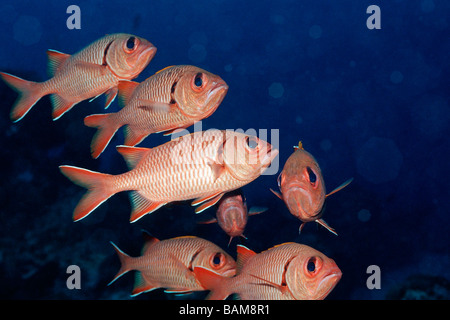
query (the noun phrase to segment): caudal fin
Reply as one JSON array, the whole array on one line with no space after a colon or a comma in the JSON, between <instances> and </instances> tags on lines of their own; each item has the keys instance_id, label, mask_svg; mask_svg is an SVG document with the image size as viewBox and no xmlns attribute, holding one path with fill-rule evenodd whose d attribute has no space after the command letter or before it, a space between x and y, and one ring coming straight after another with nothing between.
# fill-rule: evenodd
<instances>
[{"instance_id":1,"label":"caudal fin","mask_svg":"<svg viewBox=\"0 0 450 320\"><path fill-rule=\"evenodd\" d=\"M112 175L95 172L89 170L76 167L63 165L59 167L61 172L74 183L87 189L89 189L79 202L73 213L73 220L76 221L83 219L110 197L116 193L110 189L108 182Z\"/></svg>"},{"instance_id":2,"label":"caudal fin","mask_svg":"<svg viewBox=\"0 0 450 320\"><path fill-rule=\"evenodd\" d=\"M113 113L109 114L96 114L85 117L84 124L89 127L93 127L98 129L93 138L91 144L91 154L93 158L98 158L105 149L114 135L121 125L116 122L112 116Z\"/></svg>"},{"instance_id":3,"label":"caudal fin","mask_svg":"<svg viewBox=\"0 0 450 320\"><path fill-rule=\"evenodd\" d=\"M15 122L19 121L24 117L43 95L46 95L42 91L42 87L39 83L25 80L7 73L0 72L0 76L6 83L9 86L14 90L20 94L16 101L11 111L10 116L11 120Z\"/></svg>"},{"instance_id":4,"label":"caudal fin","mask_svg":"<svg viewBox=\"0 0 450 320\"><path fill-rule=\"evenodd\" d=\"M121 266L118 272L115 277L111 280L108 286L112 284L114 282L120 277L126 273L132 270L133 270L129 265L128 261L132 258L120 249L112 242L110 242L111 244L114 248L120 260L121 264Z\"/></svg>"}]
</instances>

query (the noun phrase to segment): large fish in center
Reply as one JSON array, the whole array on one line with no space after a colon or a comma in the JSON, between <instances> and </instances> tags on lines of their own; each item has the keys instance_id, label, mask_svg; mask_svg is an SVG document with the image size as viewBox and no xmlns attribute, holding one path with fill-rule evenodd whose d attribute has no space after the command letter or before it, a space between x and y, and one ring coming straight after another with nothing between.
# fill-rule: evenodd
<instances>
[{"instance_id":1,"label":"large fish in center","mask_svg":"<svg viewBox=\"0 0 450 320\"><path fill-rule=\"evenodd\" d=\"M146 214L154 211L169 202L196 199L192 202L192 206L201 205L194 210L198 213L216 204L226 192L242 187L259 177L277 155L279 151L273 148L270 144L253 136L238 132L217 130L208 130L183 136L151 149L125 146L120 146L116 148L124 157L131 170L125 173L117 175L109 175L71 166L60 166L61 172L73 182L88 189L88 190L75 209L73 217L75 221L82 219L115 193L123 191L130 191L133 208L130 221L134 222Z\"/></svg>"},{"instance_id":2,"label":"large fish in center","mask_svg":"<svg viewBox=\"0 0 450 320\"><path fill-rule=\"evenodd\" d=\"M188 127L196 122L208 117L217 109L227 92L228 86L220 77L197 67L188 65L182 65L168 67L158 72L140 84L135 82L123 81L119 83L119 101L124 107L117 113L91 115L85 118L85 124L90 127L99 128L91 143L91 154L95 159L102 153L117 130L121 127L126 125L125 132L125 146L135 146L151 133L161 132L170 133L176 129Z\"/></svg>"}]
</instances>

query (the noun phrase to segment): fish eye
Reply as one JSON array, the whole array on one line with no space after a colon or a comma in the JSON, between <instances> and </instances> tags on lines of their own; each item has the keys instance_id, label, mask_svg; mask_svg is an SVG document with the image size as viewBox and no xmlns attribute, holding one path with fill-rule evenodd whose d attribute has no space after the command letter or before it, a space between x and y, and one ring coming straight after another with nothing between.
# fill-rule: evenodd
<instances>
[{"instance_id":1,"label":"fish eye","mask_svg":"<svg viewBox=\"0 0 450 320\"><path fill-rule=\"evenodd\" d=\"M316 259L317 258L313 257L309 259L307 263L307 269L309 273L314 273L316 270Z\"/></svg>"},{"instance_id":2,"label":"fish eye","mask_svg":"<svg viewBox=\"0 0 450 320\"><path fill-rule=\"evenodd\" d=\"M216 269L222 267L225 263L225 257L223 253L219 252L216 252L211 258L210 263L212 267Z\"/></svg>"},{"instance_id":3,"label":"fish eye","mask_svg":"<svg viewBox=\"0 0 450 320\"><path fill-rule=\"evenodd\" d=\"M307 167L308 177L309 175L309 180L311 184L315 184L316 180L317 182L317 177L313 170L309 167Z\"/></svg>"},{"instance_id":4,"label":"fish eye","mask_svg":"<svg viewBox=\"0 0 450 320\"><path fill-rule=\"evenodd\" d=\"M248 136L245 138L246 140L247 147L253 150L254 149L258 146L258 142L256 138L254 137L250 137Z\"/></svg>"},{"instance_id":5,"label":"fish eye","mask_svg":"<svg viewBox=\"0 0 450 320\"><path fill-rule=\"evenodd\" d=\"M203 82L202 77L202 73L197 73L194 79L194 85L199 88L202 86Z\"/></svg>"},{"instance_id":6,"label":"fish eye","mask_svg":"<svg viewBox=\"0 0 450 320\"><path fill-rule=\"evenodd\" d=\"M126 43L126 48L129 50L133 50L135 47L135 42L136 38L132 36L132 37L129 38Z\"/></svg>"}]
</instances>

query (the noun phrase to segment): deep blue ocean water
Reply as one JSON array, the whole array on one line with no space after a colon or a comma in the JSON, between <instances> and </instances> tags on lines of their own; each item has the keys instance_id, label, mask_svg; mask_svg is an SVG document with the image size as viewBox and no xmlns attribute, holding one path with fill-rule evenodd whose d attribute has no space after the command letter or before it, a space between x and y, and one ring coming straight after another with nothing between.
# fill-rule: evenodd
<instances>
[{"instance_id":1,"label":"deep blue ocean water","mask_svg":"<svg viewBox=\"0 0 450 320\"><path fill-rule=\"evenodd\" d=\"M450 287L449 222L450 86L450 3L444 0L338 1L231 1L6 1L0 3L0 70L33 81L46 81L47 48L71 54L106 34L120 32L135 34L151 41L158 49L156 56L136 80L141 81L168 65L193 64L221 76L229 85L228 94L216 112L202 122L203 129L266 129L269 134L269 141L280 149L277 174L262 176L243 188L249 206L266 206L269 211L250 218L245 233L248 239L235 240L227 247L229 237L216 225L198 225L198 221L214 215L214 208L195 216L189 203L168 205L132 224L128 223L131 207L126 193L115 195L82 221L73 223L71 213L84 191L60 174L57 166L65 164L116 174L126 171L125 163L113 146L123 143L123 135L117 134L99 160L91 159L89 146L94 130L83 125L83 118L90 114L103 112L103 99L82 102L57 121L52 122L50 99L44 96L19 123L11 123L9 113L17 94L0 81L1 114L0 118L2 170L0 212L0 296L5 299L129 299L135 277L130 274L107 286L121 266L109 240L131 255L138 255L142 245L141 228L162 239L185 235L196 235L216 243L235 257L236 244L241 243L258 252L284 242L294 241L312 246L335 260L344 275L327 299L385 299L406 285L410 276L426 277L425 289L410 294L409 298L423 297L422 292L448 299ZM277 176L300 139L306 149L317 158L329 191L351 177L355 178L351 185L327 199L324 219L338 231L338 237L310 222L298 235L299 221L290 215L285 205L269 191L277 188ZM66 267L77 264L81 270L81 290L68 290ZM77 4L81 11L81 30L66 28L67 6ZM366 285L369 265L378 265L381 272L381 289L368 289ZM368 5L378 5L381 12L381 29L367 29ZM139 145L150 148L165 142L170 138L155 134ZM141 296L137 299L180 299L158 290ZM119 108L116 101L108 110L116 112ZM270 136L277 129L278 137Z\"/></svg>"}]
</instances>

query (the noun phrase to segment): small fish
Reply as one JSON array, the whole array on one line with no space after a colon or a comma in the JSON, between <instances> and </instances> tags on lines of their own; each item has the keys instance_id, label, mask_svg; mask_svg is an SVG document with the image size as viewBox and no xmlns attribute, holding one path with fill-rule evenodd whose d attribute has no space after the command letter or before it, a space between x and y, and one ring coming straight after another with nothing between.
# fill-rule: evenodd
<instances>
[{"instance_id":1,"label":"small fish","mask_svg":"<svg viewBox=\"0 0 450 320\"><path fill-rule=\"evenodd\" d=\"M295 151L287 160L281 173L278 178L278 183L281 193L275 191L270 189L275 195L285 202L291 214L298 218L303 222L299 229L300 233L306 222L315 221L337 236L336 231L327 224L321 217L323 213L324 199L342 189L352 182L353 178L349 179L331 192L326 195L324 180L319 166L316 160L311 154L304 150L301 141L298 146L294 146Z\"/></svg>"},{"instance_id":2,"label":"small fish","mask_svg":"<svg viewBox=\"0 0 450 320\"><path fill-rule=\"evenodd\" d=\"M240 300L322 300L331 292L341 278L342 274L335 262L320 252L308 246L296 243L285 243L271 248L258 254L242 245L237 245L237 269L236 276L227 279L216 272L202 267L194 267L194 272L201 285L211 291L207 298L211 300L222 300L233 294L237 294Z\"/></svg>"},{"instance_id":3,"label":"small fish","mask_svg":"<svg viewBox=\"0 0 450 320\"><path fill-rule=\"evenodd\" d=\"M117 146L118 152L123 155L131 171L116 175L109 175L71 166L60 166L60 171L74 183L89 190L80 201L74 211L73 219L77 221L84 218L102 203L116 193L123 191L131 191L131 200L133 208L129 221L134 222L146 214L154 211L170 202L194 199L192 206L200 205L194 212L199 213L216 204L225 193L243 186L256 179L267 168L278 153L270 144L255 137L232 131L208 130L183 136L151 149L126 146Z\"/></svg>"},{"instance_id":4,"label":"small fish","mask_svg":"<svg viewBox=\"0 0 450 320\"><path fill-rule=\"evenodd\" d=\"M150 62L156 53L156 49L149 41L133 35L120 33L108 35L94 42L75 54L71 55L48 49L48 73L53 77L48 80L40 83L25 80L7 73L0 72L0 76L13 89L18 92L19 96L10 114L11 119L16 122L22 119L43 96L50 94L53 106L52 120L56 120L78 103L84 100L97 97L106 93L106 109L117 96L119 80L130 80L136 78Z\"/></svg>"},{"instance_id":5,"label":"small fish","mask_svg":"<svg viewBox=\"0 0 450 320\"><path fill-rule=\"evenodd\" d=\"M179 294L206 290L198 282L193 271L194 267L201 267L219 274L224 277L229 277L235 275L236 269L236 264L233 258L216 245L211 242L204 239L192 236L179 237L160 241L146 232L143 232L145 243L140 257L131 257L119 249L115 244L111 242L121 262L121 267L115 278L107 285L110 285L123 275L128 272L133 270L137 271L134 288L132 292L132 296L151 291L160 288L166 288L165 292L177 293Z\"/></svg>"},{"instance_id":6,"label":"small fish","mask_svg":"<svg viewBox=\"0 0 450 320\"><path fill-rule=\"evenodd\" d=\"M234 237L241 237L246 238L243 233L247 224L248 217L254 215L261 213L267 210L267 208L259 207L252 207L248 212L246 201L241 189L232 191L224 195L217 204L216 218L206 221L200 223L204 224L215 223L217 222L222 229L230 236L229 245Z\"/></svg>"},{"instance_id":7,"label":"small fish","mask_svg":"<svg viewBox=\"0 0 450 320\"><path fill-rule=\"evenodd\" d=\"M218 107L227 93L228 86L220 77L194 66L182 65L168 67L158 72L140 84L135 82L127 81L121 81L119 85L119 103L125 106L117 113L89 115L84 121L86 126L99 128L91 143L91 151L93 158L97 158L103 151L119 128L126 125L124 145L135 146L151 133L164 132L169 135L177 129L186 128L199 121L210 116Z\"/></svg>"}]
</instances>

